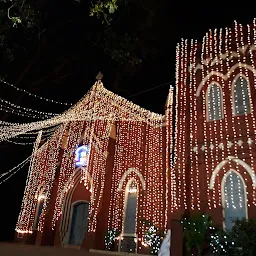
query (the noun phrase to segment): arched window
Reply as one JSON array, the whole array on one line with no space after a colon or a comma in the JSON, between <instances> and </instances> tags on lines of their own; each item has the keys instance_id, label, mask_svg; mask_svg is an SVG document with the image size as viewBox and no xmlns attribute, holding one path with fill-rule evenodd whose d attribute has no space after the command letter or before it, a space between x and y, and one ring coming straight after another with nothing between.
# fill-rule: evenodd
<instances>
[{"instance_id":1,"label":"arched window","mask_svg":"<svg viewBox=\"0 0 256 256\"><path fill-rule=\"evenodd\" d=\"M231 230L233 225L233 221L237 219L242 219L247 217L247 208L246 195L246 191L243 180L242 179L236 172L232 171L228 174L228 175L224 181L223 192L224 192L223 196L224 218L225 226L226 230Z\"/></svg>"},{"instance_id":2,"label":"arched window","mask_svg":"<svg viewBox=\"0 0 256 256\"><path fill-rule=\"evenodd\" d=\"M36 212L34 224L34 229L37 230L38 228L38 226L40 218L43 208L45 197L44 195L40 195L38 198L38 200Z\"/></svg>"},{"instance_id":3,"label":"arched window","mask_svg":"<svg viewBox=\"0 0 256 256\"><path fill-rule=\"evenodd\" d=\"M122 237L120 245L120 251L125 252L136 253L137 244L136 229L136 214L137 210L138 190L137 185L135 180L133 179L128 182L128 183L126 187L125 196L125 204L124 209Z\"/></svg>"},{"instance_id":4,"label":"arched window","mask_svg":"<svg viewBox=\"0 0 256 256\"><path fill-rule=\"evenodd\" d=\"M208 87L207 92L207 107L208 121L218 120L223 118L222 103L222 91L221 87L217 84L212 84Z\"/></svg>"},{"instance_id":5,"label":"arched window","mask_svg":"<svg viewBox=\"0 0 256 256\"><path fill-rule=\"evenodd\" d=\"M248 113L250 113L251 110L250 109L249 86L248 82L244 77L240 76L235 80L233 87L233 111L234 115L242 115Z\"/></svg>"}]
</instances>

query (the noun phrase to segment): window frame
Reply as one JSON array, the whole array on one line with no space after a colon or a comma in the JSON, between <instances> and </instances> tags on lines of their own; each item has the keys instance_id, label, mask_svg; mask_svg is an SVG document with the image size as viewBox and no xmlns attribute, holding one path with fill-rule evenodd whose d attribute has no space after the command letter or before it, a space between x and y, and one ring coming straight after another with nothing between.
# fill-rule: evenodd
<instances>
[{"instance_id":1,"label":"window frame","mask_svg":"<svg viewBox=\"0 0 256 256\"><path fill-rule=\"evenodd\" d=\"M129 179L126 185L124 193L124 200L122 222L122 236L137 236L137 225L138 219L137 221L138 216L138 212L139 202L138 204L139 196L139 187L137 182L135 178L130 178L132 179ZM137 201L136 210L135 227L135 233L133 234L124 232L125 224L127 209L127 205L128 197L129 191L128 193L129 188L133 181L134 183L135 181L137 188L137 193L136 191Z\"/></svg>"},{"instance_id":2,"label":"window frame","mask_svg":"<svg viewBox=\"0 0 256 256\"><path fill-rule=\"evenodd\" d=\"M249 79L244 75L244 74L241 73L237 74L234 78L232 82L232 115L235 116L241 116L249 114L252 112L251 97L251 92ZM236 84L236 81L241 77L247 81L248 95L250 111L246 113L238 114L236 114L235 107L235 99L234 88Z\"/></svg>"},{"instance_id":3,"label":"window frame","mask_svg":"<svg viewBox=\"0 0 256 256\"><path fill-rule=\"evenodd\" d=\"M233 169L230 169L229 171L225 173L222 179L221 184L221 191L222 209L223 227L223 228L226 232L226 225L225 218L226 220L225 207L226 206L225 203L226 203L225 198L225 185L227 177L233 172L241 179L243 186L244 192L245 208L245 212L246 216L245 217L248 221L248 205L247 188L245 181L241 174L237 171Z\"/></svg>"},{"instance_id":4,"label":"window frame","mask_svg":"<svg viewBox=\"0 0 256 256\"><path fill-rule=\"evenodd\" d=\"M223 93L222 88L220 84L221 83L219 83L215 81L211 82L207 87L206 92L206 118L207 122L211 122L221 120L224 118L223 107ZM220 88L221 96L221 118L219 119L214 119L210 120L209 115L209 104L208 93L210 89L213 85L215 85L219 87Z\"/></svg>"},{"instance_id":5,"label":"window frame","mask_svg":"<svg viewBox=\"0 0 256 256\"><path fill-rule=\"evenodd\" d=\"M45 198L45 195L44 194L40 194L37 199L37 205L35 215L34 217L33 230L38 230L38 227L40 220L41 215L44 209ZM39 212L41 203L42 203L42 208L41 212ZM44 196L43 198L41 198L39 197ZM37 220L38 218L38 222L37 224Z\"/></svg>"}]
</instances>

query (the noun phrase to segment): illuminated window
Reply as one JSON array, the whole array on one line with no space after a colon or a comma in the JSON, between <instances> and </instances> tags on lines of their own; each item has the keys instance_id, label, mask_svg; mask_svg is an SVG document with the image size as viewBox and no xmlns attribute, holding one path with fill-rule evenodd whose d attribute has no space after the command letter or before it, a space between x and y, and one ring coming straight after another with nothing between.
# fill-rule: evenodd
<instances>
[{"instance_id":1,"label":"illuminated window","mask_svg":"<svg viewBox=\"0 0 256 256\"><path fill-rule=\"evenodd\" d=\"M125 197L124 215L123 218L124 218L122 234L122 238L120 242L120 251L123 252L136 253L137 249L137 245L136 226L136 216L137 208L138 194L138 190L136 182L134 179L131 179L126 186Z\"/></svg>"},{"instance_id":2,"label":"illuminated window","mask_svg":"<svg viewBox=\"0 0 256 256\"><path fill-rule=\"evenodd\" d=\"M37 231L38 227L38 226L40 218L43 208L45 197L44 195L40 195L38 198L37 208L36 213L34 225L34 229L36 229Z\"/></svg>"},{"instance_id":3,"label":"illuminated window","mask_svg":"<svg viewBox=\"0 0 256 256\"><path fill-rule=\"evenodd\" d=\"M126 200L125 213L124 218L125 216L124 222L124 226L123 233L130 234L135 234L136 232L136 219L137 199L137 185L134 179L126 188Z\"/></svg>"},{"instance_id":4,"label":"illuminated window","mask_svg":"<svg viewBox=\"0 0 256 256\"><path fill-rule=\"evenodd\" d=\"M250 109L249 88L248 82L244 77L240 76L236 79L236 80L233 86L233 111L234 115L241 115L245 114L250 113Z\"/></svg>"},{"instance_id":5,"label":"illuminated window","mask_svg":"<svg viewBox=\"0 0 256 256\"><path fill-rule=\"evenodd\" d=\"M88 145L85 145L78 147L75 152L75 167L87 166L86 165L88 164L89 156L89 147Z\"/></svg>"},{"instance_id":6,"label":"illuminated window","mask_svg":"<svg viewBox=\"0 0 256 256\"><path fill-rule=\"evenodd\" d=\"M224 208L224 213L225 227L227 230L231 230L234 224L234 220L246 218L247 214L246 213L246 192L243 180L242 179L236 172L232 171L231 171L224 181L223 192L224 192L223 196L224 196L223 200Z\"/></svg>"},{"instance_id":7,"label":"illuminated window","mask_svg":"<svg viewBox=\"0 0 256 256\"><path fill-rule=\"evenodd\" d=\"M212 84L208 87L207 92L207 107L208 117L208 121L218 120L223 118L222 109L222 90L220 86L216 84Z\"/></svg>"}]
</instances>

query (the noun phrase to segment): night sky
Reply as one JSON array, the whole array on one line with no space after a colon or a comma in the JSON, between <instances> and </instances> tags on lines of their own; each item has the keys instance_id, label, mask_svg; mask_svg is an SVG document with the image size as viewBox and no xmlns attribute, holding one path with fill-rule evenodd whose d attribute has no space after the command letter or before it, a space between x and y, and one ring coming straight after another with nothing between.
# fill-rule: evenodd
<instances>
[{"instance_id":1,"label":"night sky","mask_svg":"<svg viewBox=\"0 0 256 256\"><path fill-rule=\"evenodd\" d=\"M106 52L92 47L89 39L90 35L95 35L100 26L98 20L88 16L88 5L86 0L79 4L74 1L53 0L49 1L45 0L46 4L42 7L47 16L45 24L46 30L41 36L40 41L36 47L32 46L29 51L19 52L16 59L7 66L0 63L0 76L7 73L7 81L42 96L65 102L76 103L94 83L97 74L100 70L104 74L103 81L105 87L143 107L158 113L164 113L164 106L170 84L175 84L175 57L176 45L181 38L190 39L199 39L210 29L231 27L234 19L243 24L251 23L256 14L253 14L253 9L246 1L246 6L233 6L225 7L216 2L205 1L204 5L195 6L191 0L189 6L183 1L152 1L151 8L152 12L150 16L144 15L143 10L134 8L131 14L118 18L113 21L117 30L133 32L139 39L140 47L135 51L145 57L140 65L132 68L124 64L120 64L112 60ZM13 239L15 226L24 190L28 165L5 183L0 185L1 204L0 211L2 226L0 234L0 240L9 241ZM65 110L65 106L46 103L18 93L13 89L0 83L1 98L8 100L22 106L47 112L60 113ZM18 164L32 153L32 146L24 146L1 143L0 148L0 159L1 163L0 174L7 171ZM8 116L0 113L1 119L14 122L27 122L32 120L16 116ZM18 41L14 40L13 44L26 44L23 40ZM153 90L148 90L154 87L158 87Z\"/></svg>"}]
</instances>

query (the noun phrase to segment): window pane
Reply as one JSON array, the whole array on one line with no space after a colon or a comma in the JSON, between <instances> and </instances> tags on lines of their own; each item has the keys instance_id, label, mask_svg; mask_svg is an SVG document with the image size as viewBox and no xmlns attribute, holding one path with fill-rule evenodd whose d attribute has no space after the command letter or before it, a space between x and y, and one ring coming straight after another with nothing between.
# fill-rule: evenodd
<instances>
[{"instance_id":1,"label":"window pane","mask_svg":"<svg viewBox=\"0 0 256 256\"><path fill-rule=\"evenodd\" d=\"M234 87L234 111L235 115L242 115L250 112L249 90L247 80L242 77L239 77L236 81Z\"/></svg>"},{"instance_id":2,"label":"window pane","mask_svg":"<svg viewBox=\"0 0 256 256\"><path fill-rule=\"evenodd\" d=\"M224 215L226 229L228 230L232 229L233 223L234 220L239 219L246 218L246 207L245 194L245 190L244 185L240 177L235 172L231 172L226 179L224 187L225 199L225 217Z\"/></svg>"},{"instance_id":3,"label":"window pane","mask_svg":"<svg viewBox=\"0 0 256 256\"><path fill-rule=\"evenodd\" d=\"M44 200L40 200L38 203L38 207L37 214L35 219L34 228L37 229L38 227L39 222L41 213L42 213L43 208Z\"/></svg>"},{"instance_id":4,"label":"window pane","mask_svg":"<svg viewBox=\"0 0 256 256\"><path fill-rule=\"evenodd\" d=\"M137 193L129 193L128 195L127 202L125 219L124 226L124 233L133 234L136 232L136 217L137 199Z\"/></svg>"},{"instance_id":5,"label":"window pane","mask_svg":"<svg viewBox=\"0 0 256 256\"><path fill-rule=\"evenodd\" d=\"M136 230L136 218L137 200L137 185L135 181L132 181L130 185L129 185L126 205L125 219L124 222L124 233L133 234L135 234Z\"/></svg>"},{"instance_id":6,"label":"window pane","mask_svg":"<svg viewBox=\"0 0 256 256\"><path fill-rule=\"evenodd\" d=\"M208 89L208 96L207 94L208 102L208 120L217 120L222 119L222 92L220 87L216 84L212 84Z\"/></svg>"}]
</instances>

